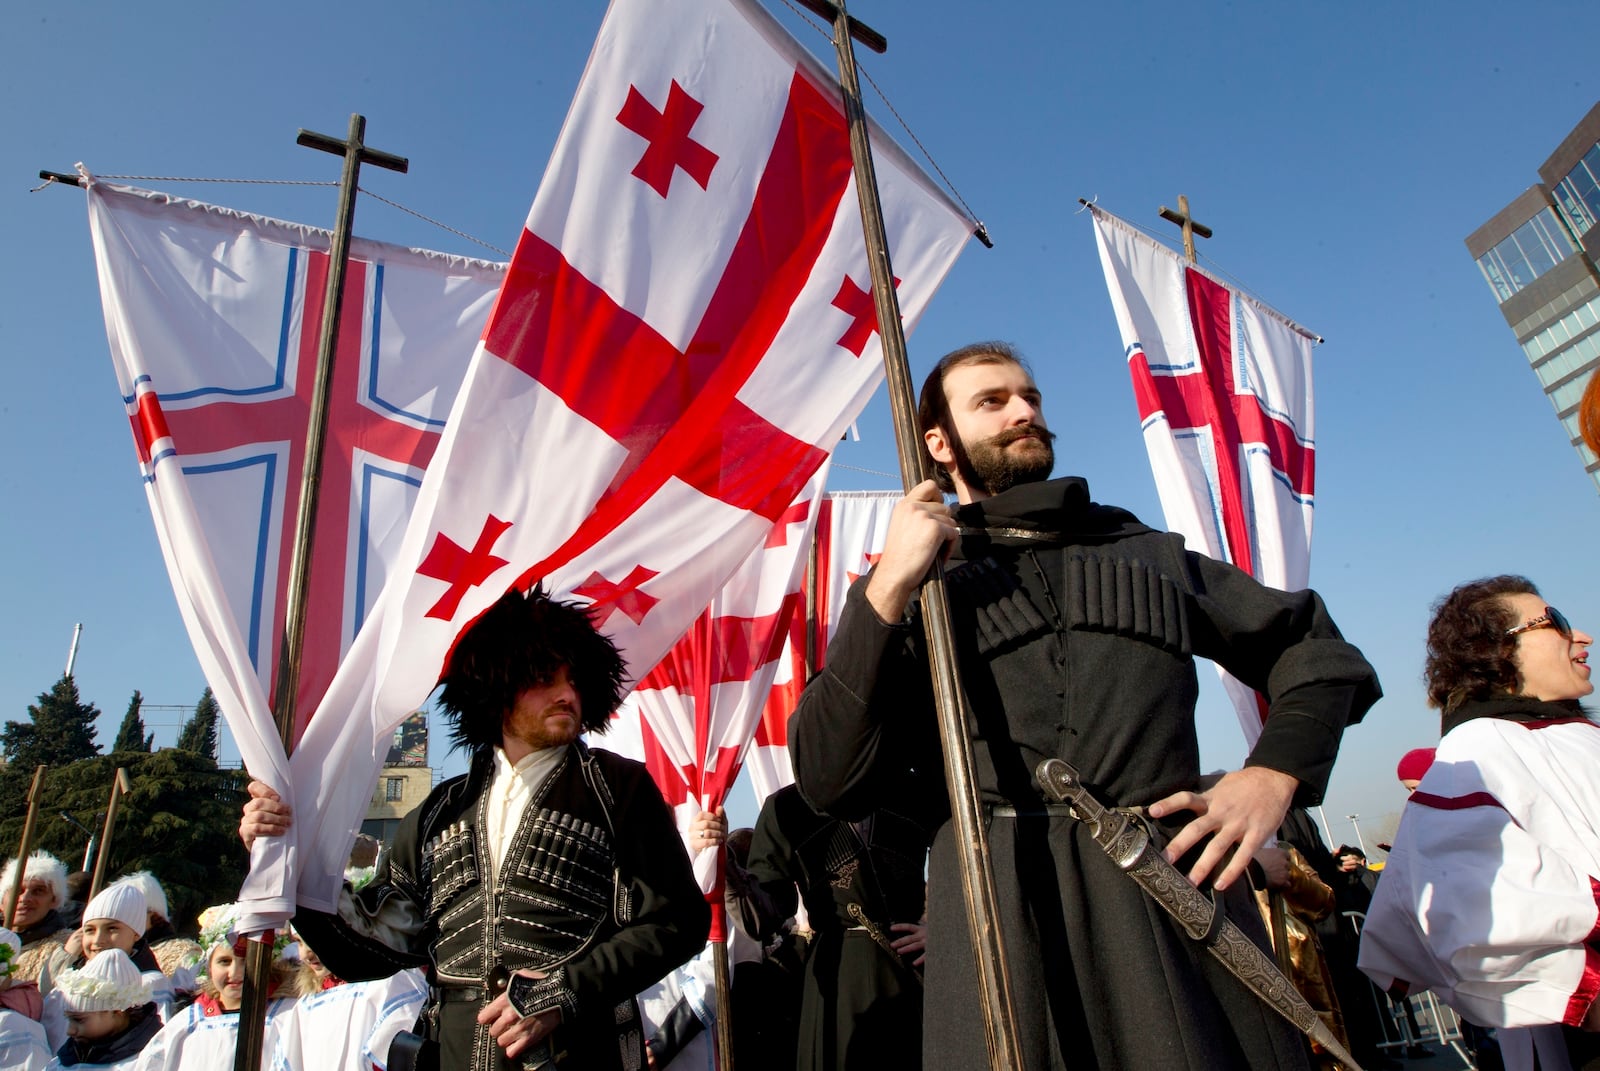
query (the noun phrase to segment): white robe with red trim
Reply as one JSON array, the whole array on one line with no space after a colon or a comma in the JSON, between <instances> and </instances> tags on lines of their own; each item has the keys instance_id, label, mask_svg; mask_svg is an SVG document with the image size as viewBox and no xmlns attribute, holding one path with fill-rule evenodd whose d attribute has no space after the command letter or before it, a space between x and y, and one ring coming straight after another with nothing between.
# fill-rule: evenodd
<instances>
[{"instance_id":1,"label":"white robe with red trim","mask_svg":"<svg viewBox=\"0 0 1600 1071\"><path fill-rule=\"evenodd\" d=\"M1600 992L1600 726L1581 717L1528 723L1488 717L1464 722L1443 737L1434 763L1408 802L1362 932L1359 966L1383 989L1400 980L1413 992L1430 989L1469 1020L1487 1026L1578 1025Z\"/></svg>"}]
</instances>

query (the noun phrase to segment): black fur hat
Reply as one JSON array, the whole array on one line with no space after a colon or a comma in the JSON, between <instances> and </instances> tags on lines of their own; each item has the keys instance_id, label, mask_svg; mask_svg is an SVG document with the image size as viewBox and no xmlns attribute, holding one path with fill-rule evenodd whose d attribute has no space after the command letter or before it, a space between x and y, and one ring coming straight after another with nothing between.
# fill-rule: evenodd
<instances>
[{"instance_id":1,"label":"black fur hat","mask_svg":"<svg viewBox=\"0 0 1600 1071\"><path fill-rule=\"evenodd\" d=\"M472 749L500 744L503 718L523 690L546 682L562 667L566 667L579 697L583 731L602 734L625 694L626 664L614 643L596 629L585 606L551 599L538 585L529 592L509 590L458 639L441 680L439 704L452 723L451 746Z\"/></svg>"}]
</instances>

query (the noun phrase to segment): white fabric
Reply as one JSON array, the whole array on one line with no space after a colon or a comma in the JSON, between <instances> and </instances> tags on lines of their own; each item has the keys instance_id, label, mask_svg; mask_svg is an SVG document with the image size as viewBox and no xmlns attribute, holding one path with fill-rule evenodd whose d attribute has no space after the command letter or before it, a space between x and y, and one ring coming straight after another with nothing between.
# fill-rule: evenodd
<instances>
[{"instance_id":1,"label":"white fabric","mask_svg":"<svg viewBox=\"0 0 1600 1071\"><path fill-rule=\"evenodd\" d=\"M704 1028L684 1045L678 1054L659 1071L716 1071L714 1037L716 1029L715 973L712 948L708 945L702 952L637 996L646 1040L653 1038L666 1018L673 1013L680 1000L687 999L691 1009ZM730 953L730 968L734 960Z\"/></svg>"},{"instance_id":2,"label":"white fabric","mask_svg":"<svg viewBox=\"0 0 1600 1071\"><path fill-rule=\"evenodd\" d=\"M48 1047L45 1031L41 1024L12 1009L0 1007L0 1067L12 1071L40 1071L52 1061L52 1051Z\"/></svg>"},{"instance_id":3,"label":"white fabric","mask_svg":"<svg viewBox=\"0 0 1600 1071\"><path fill-rule=\"evenodd\" d=\"M73 1012L120 1011L143 1006L151 1000L150 986L130 957L120 949L107 949L90 958L81 969L67 969L58 980L57 989L62 995L65 1008Z\"/></svg>"},{"instance_id":4,"label":"white fabric","mask_svg":"<svg viewBox=\"0 0 1600 1071\"><path fill-rule=\"evenodd\" d=\"M239 1017L237 1013L207 1016L197 1002L173 1018L148 1042L135 1066L137 1071L216 1071L232 1067L236 1048ZM288 1014L296 1003L293 999L277 999L269 1002L266 1013L261 1069L268 1071L270 1056L275 1050Z\"/></svg>"},{"instance_id":5,"label":"white fabric","mask_svg":"<svg viewBox=\"0 0 1600 1071\"><path fill-rule=\"evenodd\" d=\"M1408 803L1362 931L1359 965L1383 989L1402 979L1415 991L1429 988L1469 1020L1487 1026L1576 1025L1600 985L1600 777L1600 726L1585 721L1533 727L1501 719L1481 718L1460 725L1441 740L1434 763Z\"/></svg>"},{"instance_id":6,"label":"white fabric","mask_svg":"<svg viewBox=\"0 0 1600 1071\"><path fill-rule=\"evenodd\" d=\"M1100 256L1141 412L1143 432L1167 528L1184 536L1191 548L1238 567L1267 586L1294 592L1308 586L1313 507L1311 463L1314 439L1311 334L1266 305L1185 262L1177 253L1103 210L1090 205ZM1195 386L1208 380L1187 293L1191 274L1197 284L1225 291L1231 332L1226 363L1233 387L1223 404L1256 405L1290 428L1297 455L1305 455L1305 472L1286 472L1249 433L1228 450L1228 432L1214 423L1181 420L1146 395L1150 383ZM1218 668L1235 707L1248 745L1254 746L1264 718L1257 694ZM1240 512L1234 517L1227 504L1233 492L1227 471L1239 469ZM1221 379L1212 388L1222 394Z\"/></svg>"},{"instance_id":7,"label":"white fabric","mask_svg":"<svg viewBox=\"0 0 1600 1071\"><path fill-rule=\"evenodd\" d=\"M609 11L525 227L508 279L468 371L378 604L350 650L291 762L297 843L304 854L297 903L331 911L354 830L395 724L426 698L458 633L510 587L541 579L556 596L591 599L636 676L657 662L742 561L863 406L881 375L877 342L846 346L856 319L834 304L844 281L869 278L834 80L753 0L618 0ZM905 321L913 326L970 233L971 223L880 133L876 162ZM705 186L674 166L667 196L634 173L644 168L648 142L617 118L631 90L669 110L674 92L704 106L689 134L718 159ZM832 124L839 136L797 155L773 152L786 115L796 123ZM443 578L476 547L481 548L470 584ZM261 914L270 914L272 882L252 883L245 891ZM807 210L796 199L827 194L827 203ZM810 103L791 112L790 95Z\"/></svg>"},{"instance_id":8,"label":"white fabric","mask_svg":"<svg viewBox=\"0 0 1600 1071\"><path fill-rule=\"evenodd\" d=\"M894 505L903 495L897 491L849 491L829 493L822 501L816 529L818 576L808 580L813 590L819 633L815 646L820 667L838 624L848 586L871 569L882 550ZM804 615L791 629L768 691L763 712L745 761L758 806L774 791L795 781L787 745L787 724L806 680Z\"/></svg>"},{"instance_id":9,"label":"white fabric","mask_svg":"<svg viewBox=\"0 0 1600 1071\"><path fill-rule=\"evenodd\" d=\"M145 191L92 181L86 194L111 354L130 419L157 535L190 640L249 771L290 799L289 768L269 706L285 593L306 419L280 410L310 392L307 350L314 357L317 336L303 327L319 321L323 295L307 282L311 264L327 259L329 232ZM332 412L352 414L418 444L437 438L500 282L504 266L355 239L343 323L344 377L337 375ZM411 445L387 459L363 439L346 448L329 435L318 529L348 537L312 559L316 608L302 661L301 696L319 697L386 578L421 476ZM258 904L276 905L280 920L291 914L293 835L257 840L250 888ZM233 417L216 427L221 404L234 413L275 411L254 442ZM353 781L368 772L360 763L338 771ZM347 501L335 501L335 487L349 488Z\"/></svg>"},{"instance_id":10,"label":"white fabric","mask_svg":"<svg viewBox=\"0 0 1600 1071\"><path fill-rule=\"evenodd\" d=\"M369 1071L382 1067L395 1032L388 1032L386 1037L375 1037L375 1031L400 1023L396 1029L409 1029L415 1022L428 992L420 970L407 970L385 979L344 983L302 998L285 1017L268 1065L274 1071Z\"/></svg>"},{"instance_id":11,"label":"white fabric","mask_svg":"<svg viewBox=\"0 0 1600 1071\"><path fill-rule=\"evenodd\" d=\"M501 748L495 747L495 773L491 784L487 817L488 821L487 840L491 853L495 875L499 875L505 854L518 829L527 805L566 754L567 748L562 746L534 751L513 765Z\"/></svg>"}]
</instances>

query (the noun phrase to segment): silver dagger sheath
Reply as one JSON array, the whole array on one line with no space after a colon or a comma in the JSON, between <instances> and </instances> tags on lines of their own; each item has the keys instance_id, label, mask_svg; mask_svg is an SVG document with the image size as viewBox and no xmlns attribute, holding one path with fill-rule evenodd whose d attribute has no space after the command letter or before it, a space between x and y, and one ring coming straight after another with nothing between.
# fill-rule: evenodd
<instances>
[{"instance_id":1,"label":"silver dagger sheath","mask_svg":"<svg viewBox=\"0 0 1600 1071\"><path fill-rule=\"evenodd\" d=\"M1248 989L1352 1071L1362 1070L1269 956L1218 911L1212 901L1173 866L1153 843L1143 822L1127 812L1109 809L1100 804L1083 784L1076 769L1065 761L1054 757L1039 764L1035 775L1047 799L1070 805L1073 817L1084 823L1091 837L1107 855L1180 924L1190 938L1200 942Z\"/></svg>"}]
</instances>

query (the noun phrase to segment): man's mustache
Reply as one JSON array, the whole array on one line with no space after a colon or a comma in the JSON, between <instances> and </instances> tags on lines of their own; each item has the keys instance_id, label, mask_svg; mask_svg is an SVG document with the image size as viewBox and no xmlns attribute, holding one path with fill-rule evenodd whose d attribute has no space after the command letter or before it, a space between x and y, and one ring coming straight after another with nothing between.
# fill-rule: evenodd
<instances>
[{"instance_id":1,"label":"man's mustache","mask_svg":"<svg viewBox=\"0 0 1600 1071\"><path fill-rule=\"evenodd\" d=\"M1056 437L1055 433L1040 425L1029 423L1008 428L994 435L990 441L996 447L1003 447L1023 438L1035 438L1047 444L1052 444Z\"/></svg>"}]
</instances>

